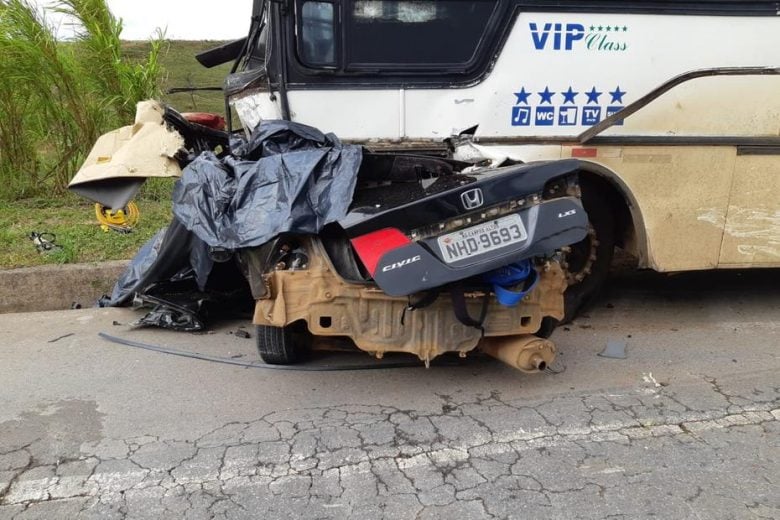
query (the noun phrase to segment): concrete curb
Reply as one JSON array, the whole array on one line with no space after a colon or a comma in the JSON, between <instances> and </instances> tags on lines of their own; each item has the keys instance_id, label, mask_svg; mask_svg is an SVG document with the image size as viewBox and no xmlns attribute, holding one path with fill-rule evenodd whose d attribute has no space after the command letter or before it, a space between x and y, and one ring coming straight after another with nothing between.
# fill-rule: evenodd
<instances>
[{"instance_id":1,"label":"concrete curb","mask_svg":"<svg viewBox=\"0 0 780 520\"><path fill-rule=\"evenodd\" d=\"M29 312L70 309L75 302L84 307L92 307L101 296L110 292L115 282L128 264L128 260L86 264L52 265L0 271L0 314L6 313Z\"/></svg>"}]
</instances>

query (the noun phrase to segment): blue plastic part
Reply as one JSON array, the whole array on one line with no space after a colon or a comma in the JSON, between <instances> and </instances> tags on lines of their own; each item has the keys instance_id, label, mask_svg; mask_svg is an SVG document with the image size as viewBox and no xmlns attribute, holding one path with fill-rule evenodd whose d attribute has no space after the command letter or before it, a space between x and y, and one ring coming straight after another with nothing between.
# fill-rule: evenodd
<instances>
[{"instance_id":1,"label":"blue plastic part","mask_svg":"<svg viewBox=\"0 0 780 520\"><path fill-rule=\"evenodd\" d=\"M538 280L538 274L529 259L523 261L508 265L485 274L483 278L486 282L492 284L494 293L499 304L509 307L513 307L520 303L527 294L533 290ZM512 287L527 281L530 277L532 280L527 289L519 291L509 289L508 287Z\"/></svg>"}]
</instances>

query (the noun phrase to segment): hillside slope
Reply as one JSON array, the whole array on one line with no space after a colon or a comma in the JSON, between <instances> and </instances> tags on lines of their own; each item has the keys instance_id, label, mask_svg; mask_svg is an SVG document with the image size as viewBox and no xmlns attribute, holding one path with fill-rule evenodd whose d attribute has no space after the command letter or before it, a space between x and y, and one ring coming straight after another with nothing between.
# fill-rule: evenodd
<instances>
[{"instance_id":1,"label":"hillside slope","mask_svg":"<svg viewBox=\"0 0 780 520\"><path fill-rule=\"evenodd\" d=\"M167 76L162 85L163 92L176 87L222 87L225 76L230 72L231 63L225 64L211 69L207 69L198 63L194 56L200 52L218 46L225 42L205 41L169 41L161 59L161 63L166 72ZM221 91L182 93L164 96L163 100L169 103L179 111L190 111L224 113L224 99ZM124 55L130 59L143 56L148 50L148 42L128 41L124 45Z\"/></svg>"}]
</instances>

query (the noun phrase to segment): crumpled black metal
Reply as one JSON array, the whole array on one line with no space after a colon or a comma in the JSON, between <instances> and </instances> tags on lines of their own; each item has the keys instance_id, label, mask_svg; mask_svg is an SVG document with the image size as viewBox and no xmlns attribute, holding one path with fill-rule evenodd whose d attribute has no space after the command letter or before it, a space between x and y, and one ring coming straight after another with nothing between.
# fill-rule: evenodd
<instances>
[{"instance_id":1,"label":"crumpled black metal","mask_svg":"<svg viewBox=\"0 0 780 520\"><path fill-rule=\"evenodd\" d=\"M342 144L333 134L324 134L315 128L288 121L266 121L258 126L249 140L234 139L231 143L231 154L220 159L214 153L204 152L184 169L182 177L174 186L174 214L185 227L210 246L234 250L261 245L283 232L316 234L327 224L345 217L352 200L362 157L362 147Z\"/></svg>"}]
</instances>

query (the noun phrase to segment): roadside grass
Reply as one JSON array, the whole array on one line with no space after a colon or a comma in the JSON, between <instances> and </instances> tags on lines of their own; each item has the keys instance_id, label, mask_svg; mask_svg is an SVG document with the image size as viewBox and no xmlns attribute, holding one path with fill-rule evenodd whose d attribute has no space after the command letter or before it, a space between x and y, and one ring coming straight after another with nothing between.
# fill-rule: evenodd
<instances>
[{"instance_id":1,"label":"roadside grass","mask_svg":"<svg viewBox=\"0 0 780 520\"><path fill-rule=\"evenodd\" d=\"M158 199L143 197L137 201L140 211L140 220L133 232L124 234L113 231L104 232L97 223L93 204L71 194L67 194L54 199L37 198L3 203L3 209L0 213L0 270L41 265L106 261L132 258L140 247L160 229L169 223L172 217L170 195ZM48 253L39 253L28 235L32 232L56 234L56 244L63 246L61 250ZM162 179L154 189L163 192L162 181L167 181L169 193L173 183L173 179Z\"/></svg>"}]
</instances>

